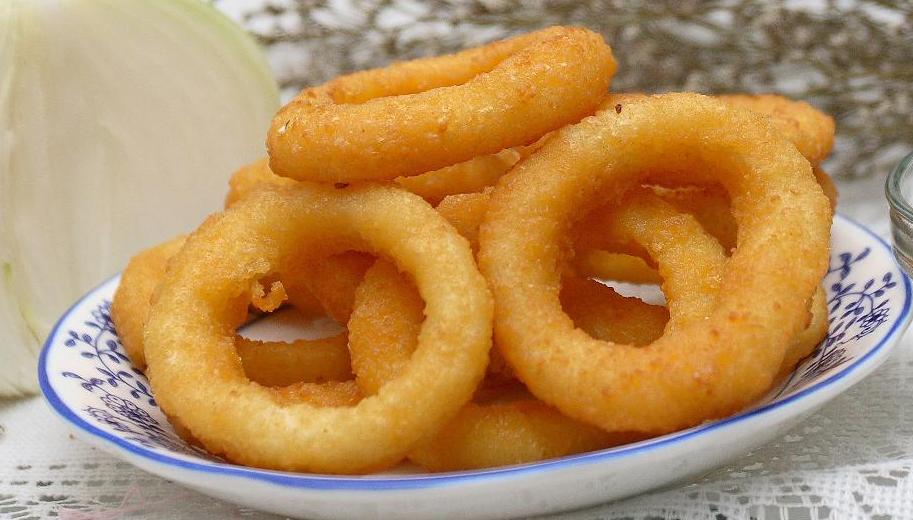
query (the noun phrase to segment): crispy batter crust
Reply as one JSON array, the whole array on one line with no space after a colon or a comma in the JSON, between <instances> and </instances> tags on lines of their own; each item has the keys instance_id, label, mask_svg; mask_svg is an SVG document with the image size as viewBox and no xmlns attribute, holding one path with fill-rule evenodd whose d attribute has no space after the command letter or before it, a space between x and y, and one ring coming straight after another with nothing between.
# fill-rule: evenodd
<instances>
[{"instance_id":1,"label":"crispy batter crust","mask_svg":"<svg viewBox=\"0 0 913 520\"><path fill-rule=\"evenodd\" d=\"M492 194L492 201L480 232L480 265L496 298L496 337L498 346L520 378L536 396L570 416L612 431L668 432L733 412L760 396L770 386L794 337L807 325L809 301L827 266L831 209L805 158L766 121L748 111L734 110L718 100L694 94L667 94L629 102L621 111L607 110L561 131L538 152L502 178ZM596 340L575 328L558 301L563 240L569 226L600 201L613 200L636 185L660 179L684 179L696 174L721 183L730 195L740 232L739 247L728 260L713 313L702 323L666 332L660 339L642 348Z\"/></svg>"},{"instance_id":2,"label":"crispy batter crust","mask_svg":"<svg viewBox=\"0 0 913 520\"><path fill-rule=\"evenodd\" d=\"M176 417L208 450L243 464L278 469L332 473L354 473L375 470L397 463L419 439L434 432L470 399L485 371L491 340L491 296L475 265L469 246L423 199L398 189L372 184L340 190L306 183L290 188L258 191L198 229L173 261L151 311L144 340L150 381L162 410ZM283 400L245 376L234 345L231 301L243 297L253 281L276 271L298 253L328 243L345 249L362 249L388 255L405 271L412 273L426 305L426 315L409 370L354 406L316 407L306 402Z\"/></svg>"},{"instance_id":3,"label":"crispy batter crust","mask_svg":"<svg viewBox=\"0 0 913 520\"><path fill-rule=\"evenodd\" d=\"M602 36L582 28L555 27L454 54L393 64L388 67L342 76L322 86L304 90L275 116L267 138L271 169L278 175L305 180L336 182L389 179L425 173L515 146L530 144L550 131L589 115L604 97L617 65Z\"/></svg>"}]
</instances>

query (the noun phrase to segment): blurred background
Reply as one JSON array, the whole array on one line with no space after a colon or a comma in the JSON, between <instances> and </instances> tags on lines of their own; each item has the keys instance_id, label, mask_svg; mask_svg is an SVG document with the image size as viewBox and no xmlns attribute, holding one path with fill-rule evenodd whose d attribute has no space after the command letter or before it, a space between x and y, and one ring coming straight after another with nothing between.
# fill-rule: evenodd
<instances>
[{"instance_id":1,"label":"blurred background","mask_svg":"<svg viewBox=\"0 0 913 520\"><path fill-rule=\"evenodd\" d=\"M913 2L826 0L760 2L744 0L652 2L648 1L568 0L336 0L325 2L302 0L216 0L214 4L257 36L267 46L268 59L280 83L284 101L305 86L321 83L339 74L383 65L391 61L447 52L555 24L582 25L602 33L613 48L621 65L611 88L621 91L775 92L811 102L837 119L837 142L826 170L841 181L847 201L881 195L878 182L852 183L852 179L881 178L913 147Z\"/></svg>"}]
</instances>

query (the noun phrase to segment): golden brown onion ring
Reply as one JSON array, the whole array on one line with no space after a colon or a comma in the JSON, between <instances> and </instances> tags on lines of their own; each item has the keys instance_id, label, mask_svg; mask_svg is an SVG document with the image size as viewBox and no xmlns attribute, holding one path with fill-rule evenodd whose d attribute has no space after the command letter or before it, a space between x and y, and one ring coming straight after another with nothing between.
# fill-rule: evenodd
<instances>
[{"instance_id":1,"label":"golden brown onion ring","mask_svg":"<svg viewBox=\"0 0 913 520\"><path fill-rule=\"evenodd\" d=\"M442 471L522 463L602 448L630 440L630 434L611 434L568 418L530 396L494 404L467 404L434 435L429 436L410 451L409 458L429 470ZM371 395L404 372L415 350L423 317L423 303L409 278L399 273L394 265L384 260L378 260L368 272L356 293L356 305L348 325L350 333L350 347L357 384L365 395Z\"/></svg>"},{"instance_id":2,"label":"golden brown onion ring","mask_svg":"<svg viewBox=\"0 0 913 520\"><path fill-rule=\"evenodd\" d=\"M450 166L424 174L397 178L395 182L409 191L417 194L433 205L437 204L448 195L480 192L486 187L494 185L500 177L504 174L522 158L521 151L528 147L519 147L503 150L495 154L481 156Z\"/></svg>"},{"instance_id":3,"label":"golden brown onion ring","mask_svg":"<svg viewBox=\"0 0 913 520\"><path fill-rule=\"evenodd\" d=\"M488 208L490 193L490 189L482 192L452 195L445 197L435 209L455 227L460 234L468 239L472 248L475 252L478 247L478 230Z\"/></svg>"},{"instance_id":4,"label":"golden brown onion ring","mask_svg":"<svg viewBox=\"0 0 913 520\"><path fill-rule=\"evenodd\" d=\"M603 280L611 280L637 284L660 284L662 280L655 268L640 256L624 253L611 252L600 249L589 249L581 252L577 252L574 259L575 270L583 275Z\"/></svg>"},{"instance_id":5,"label":"golden brown onion ring","mask_svg":"<svg viewBox=\"0 0 913 520\"><path fill-rule=\"evenodd\" d=\"M235 344L246 374L252 380L265 386L283 386L295 383L318 383L328 381L343 381L352 379L346 333L334 337L290 342L259 341L237 336ZM141 252L132 258L123 273L112 303L111 316L117 330L118 337L134 367L144 371L146 367L143 337L155 290L165 275L169 260L184 246L186 236L179 236L169 241Z\"/></svg>"},{"instance_id":6,"label":"golden brown onion ring","mask_svg":"<svg viewBox=\"0 0 913 520\"><path fill-rule=\"evenodd\" d=\"M832 118L804 101L798 101L774 94L753 95L749 94L728 94L713 97L733 107L749 110L765 117L782 136L795 145L799 152L813 165L817 165L826 159L832 150L835 134L835 124ZM627 103L644 99L649 96L642 93L611 93L602 104L599 110L610 110L622 111Z\"/></svg>"},{"instance_id":7,"label":"golden brown onion ring","mask_svg":"<svg viewBox=\"0 0 913 520\"><path fill-rule=\"evenodd\" d=\"M280 469L334 473L366 472L396 464L419 439L434 432L470 399L485 370L491 339L491 297L473 259L468 243L421 198L398 189L377 185L354 186L344 190L304 183L291 189L259 190L198 229L173 261L151 311L145 337L149 379L162 410L178 418L208 450L243 464ZM234 347L231 301L243 297L253 281L273 273L295 255L326 243L389 255L404 270L411 273L426 304L426 316L410 366L400 377L386 383L377 393L350 407L316 407L303 402L284 402L246 377Z\"/></svg>"},{"instance_id":8,"label":"golden brown onion ring","mask_svg":"<svg viewBox=\"0 0 913 520\"><path fill-rule=\"evenodd\" d=\"M582 28L554 27L450 55L415 60L337 78L324 85L304 90L276 114L267 138L271 169L278 175L299 179L332 182L391 179L425 173L515 146L530 144L552 130L591 114L604 96L617 66L610 50L600 35Z\"/></svg>"},{"instance_id":9,"label":"golden brown onion ring","mask_svg":"<svg viewBox=\"0 0 913 520\"><path fill-rule=\"evenodd\" d=\"M437 204L445 197L452 194L473 193L492 185L518 161L530 153L534 145L503 150L495 154L480 156L461 163L419 175L394 179L396 183L423 198L432 204ZM225 200L225 208L229 207L254 190L263 186L290 186L298 182L293 179L276 175L270 170L267 159L260 159L237 170L229 180L229 191Z\"/></svg>"},{"instance_id":10,"label":"golden brown onion ring","mask_svg":"<svg viewBox=\"0 0 913 520\"><path fill-rule=\"evenodd\" d=\"M748 94L731 94L715 96L732 107L747 109L766 116L777 131L796 146L801 154L812 164L816 165L825 160L833 148L835 132L835 124L832 118L804 101L797 101L775 94L752 95Z\"/></svg>"},{"instance_id":11,"label":"golden brown onion ring","mask_svg":"<svg viewBox=\"0 0 913 520\"><path fill-rule=\"evenodd\" d=\"M366 271L374 262L374 257L369 254L356 251L348 251L324 257L317 255L302 255L283 268L282 276L283 282L288 288L290 302L297 307L299 295L304 295L306 305L308 297L314 297L320 304L328 316L341 325L346 324L352 311L355 291L362 280Z\"/></svg>"},{"instance_id":12,"label":"golden brown onion ring","mask_svg":"<svg viewBox=\"0 0 913 520\"><path fill-rule=\"evenodd\" d=\"M610 430L666 432L732 413L758 397L771 386L792 340L807 323L807 304L826 268L831 210L805 158L764 119L748 111L732 109L719 101L695 94L666 94L628 103L622 111L608 110L562 130L536 153L503 177L492 194L492 201L480 232L480 265L496 298L496 337L500 350L533 394L570 416ZM720 285L720 298L709 320L668 332L645 348L599 341L576 329L558 302L562 240L570 225L600 201L613 200L639 184L687 178L697 176L721 183L730 195L739 231L739 247L730 258Z\"/></svg>"},{"instance_id":13,"label":"golden brown onion ring","mask_svg":"<svg viewBox=\"0 0 913 520\"><path fill-rule=\"evenodd\" d=\"M137 253L129 262L123 272L112 302L111 315L119 339L134 367L140 370L145 370L146 366L143 337L150 307L153 296L167 268L168 262L183 246L187 237L182 235L168 241Z\"/></svg>"},{"instance_id":14,"label":"golden brown onion ring","mask_svg":"<svg viewBox=\"0 0 913 520\"><path fill-rule=\"evenodd\" d=\"M622 247L617 238L602 232L598 225L577 226L581 232L575 247L578 252L575 264L581 273L600 278L636 283L652 283L657 275L645 252L631 251L631 247ZM657 195L680 211L693 215L710 234L715 237L728 252L736 247L737 227L732 211L728 195L722 187L716 185L686 186L671 188L654 185L650 187ZM830 202L831 214L835 213L838 196L837 190L830 176L819 167L814 167L813 171L816 179ZM637 257L631 257L634 252Z\"/></svg>"},{"instance_id":15,"label":"golden brown onion ring","mask_svg":"<svg viewBox=\"0 0 913 520\"><path fill-rule=\"evenodd\" d=\"M596 281L565 274L562 281L560 300L563 308L576 326L591 336L600 340L637 345L647 345L661 336L670 316L667 307L647 304L638 298L622 296L610 287Z\"/></svg>"},{"instance_id":16,"label":"golden brown onion ring","mask_svg":"<svg viewBox=\"0 0 913 520\"><path fill-rule=\"evenodd\" d=\"M347 343L347 335L343 333L331 337L308 340L297 340L293 342L266 341L254 340L240 336L236 339L236 347L246 374L252 380L262 385L276 387L292 385L296 383L322 383L330 381L344 382L352 379L351 363Z\"/></svg>"},{"instance_id":17,"label":"golden brown onion ring","mask_svg":"<svg viewBox=\"0 0 913 520\"><path fill-rule=\"evenodd\" d=\"M659 265L659 274L663 280L662 287L669 303L670 319L666 330L672 330L709 319L719 299L719 289L728 259L722 247L712 236L704 231L705 226L693 215L683 212L651 189L639 189L627 194L622 204L616 207L599 208L585 219L580 227L600 229L603 234L614 236L612 240L633 241L642 246L652 260ZM787 350L780 369L781 376L794 369L799 360L809 355L827 333L828 313L825 291L819 285L810 301L805 328L794 338ZM591 333L595 338L604 339Z\"/></svg>"},{"instance_id":18,"label":"golden brown onion ring","mask_svg":"<svg viewBox=\"0 0 913 520\"><path fill-rule=\"evenodd\" d=\"M663 283L663 277L671 281L662 287L674 300L671 310L678 324L706 318L712 309L726 260L726 255L707 228L719 230L705 219L723 215L735 226L725 192L715 191L714 195L684 196L687 201L705 200L705 205L684 206L699 214L692 215L677 204L679 192L691 192L688 188L673 190L652 186L619 209L612 207L595 211L576 227L592 242L595 236L603 241L597 243L625 244L628 251L640 249L644 258L627 254L616 254L598 267L624 265L625 259L637 260L642 266L643 279L630 278L636 271L617 269L613 271L581 270L589 276L611 275L604 278L639 283ZM560 291L561 304L576 326L595 338L607 341L644 345L658 338L669 319L669 310L658 306L648 305L636 298L627 298L600 283L565 274ZM488 208L490 190L483 193L448 196L437 208L476 249L479 226ZM811 324L800 333L789 348L780 373L791 371L798 361L809 354L827 332L827 310L820 287L811 305ZM497 349L493 349L488 373L513 374ZM652 266L660 262L664 264L663 273L657 272ZM603 251L589 249L591 254ZM734 248L735 236L730 239Z\"/></svg>"},{"instance_id":19,"label":"golden brown onion ring","mask_svg":"<svg viewBox=\"0 0 913 520\"><path fill-rule=\"evenodd\" d=\"M229 208L246 196L260 187L269 186L294 186L297 181L289 178L277 176L270 170L267 158L262 158L240 168L229 178L229 190L225 198L224 207Z\"/></svg>"}]
</instances>

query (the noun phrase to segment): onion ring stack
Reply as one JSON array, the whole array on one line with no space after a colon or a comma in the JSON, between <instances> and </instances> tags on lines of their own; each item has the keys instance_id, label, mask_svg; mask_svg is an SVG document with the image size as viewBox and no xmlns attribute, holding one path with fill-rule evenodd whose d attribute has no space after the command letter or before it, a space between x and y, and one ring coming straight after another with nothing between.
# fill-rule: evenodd
<instances>
[{"instance_id":1,"label":"onion ring stack","mask_svg":"<svg viewBox=\"0 0 913 520\"><path fill-rule=\"evenodd\" d=\"M190 234L140 252L124 271L111 311L122 344L137 370L145 370L158 403L181 437L233 462L266 468L323 473L369 473L409 460L432 472L525 463L632 442L733 414L763 396L813 351L828 331L827 301L820 284L828 258L829 229L838 193L822 166L834 143L834 120L807 104L775 95L623 94L608 92L617 63L601 36L582 28L555 27L447 56L420 59L344 76L302 92L277 113L267 134L268 157L241 168L231 177L224 209ZM269 313L290 306L305 316L325 314L347 329L332 337L284 342L251 340L236 333L249 316ZM619 282L660 285L666 305L653 305L625 294Z\"/></svg>"}]
</instances>

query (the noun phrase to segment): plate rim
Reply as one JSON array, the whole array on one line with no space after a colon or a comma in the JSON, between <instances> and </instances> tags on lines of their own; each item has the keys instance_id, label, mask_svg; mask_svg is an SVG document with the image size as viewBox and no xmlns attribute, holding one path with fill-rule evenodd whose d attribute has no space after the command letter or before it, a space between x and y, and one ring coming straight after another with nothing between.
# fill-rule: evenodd
<instances>
[{"instance_id":1,"label":"plate rim","mask_svg":"<svg viewBox=\"0 0 913 520\"><path fill-rule=\"evenodd\" d=\"M47 372L48 352L58 336L60 327L73 311L101 288L119 277L120 273L108 278L88 291L67 309L57 321L43 344L38 363L38 378L43 397L53 411L81 433L104 442L108 447L144 458L146 462L166 465L178 470L187 470L218 476L239 477L292 488L318 490L374 491L435 488L455 484L485 481L495 478L516 477L549 470L567 469L635 455L674 445L718 429L734 427L741 423L773 413L788 405L805 400L834 385L868 364L872 357L896 343L895 337L903 332L911 320L913 293L910 279L899 266L887 241L862 224L847 216L836 212L835 218L870 237L887 252L904 283L904 301L901 313L881 340L857 360L831 376L785 398L738 414L681 431L632 444L527 464L480 470L434 474L385 476L381 477L333 475L287 472L248 467L222 462L199 462L181 459L129 442L90 423L66 405L51 385Z\"/></svg>"}]
</instances>

